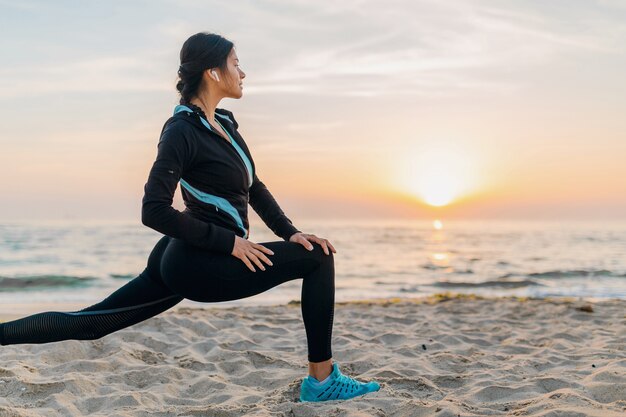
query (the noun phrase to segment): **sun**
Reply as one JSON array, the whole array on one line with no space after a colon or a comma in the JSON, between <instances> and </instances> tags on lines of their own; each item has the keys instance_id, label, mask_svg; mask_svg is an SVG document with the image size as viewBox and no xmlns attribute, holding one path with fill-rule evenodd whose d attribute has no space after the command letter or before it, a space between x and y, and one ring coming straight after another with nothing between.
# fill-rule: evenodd
<instances>
[{"instance_id":1,"label":"sun","mask_svg":"<svg viewBox=\"0 0 626 417\"><path fill-rule=\"evenodd\" d=\"M459 194L456 185L456 178L448 172L438 172L426 181L417 181L419 184L419 190L414 190L416 194L421 195L421 196L425 202L432 206L445 206L452 202Z\"/></svg>"},{"instance_id":2,"label":"sun","mask_svg":"<svg viewBox=\"0 0 626 417\"><path fill-rule=\"evenodd\" d=\"M396 172L397 186L402 192L415 196L430 206L439 207L448 205L472 191L476 187L477 162L473 151L454 142L440 140L410 147L396 159L397 163L394 168Z\"/></svg>"}]
</instances>

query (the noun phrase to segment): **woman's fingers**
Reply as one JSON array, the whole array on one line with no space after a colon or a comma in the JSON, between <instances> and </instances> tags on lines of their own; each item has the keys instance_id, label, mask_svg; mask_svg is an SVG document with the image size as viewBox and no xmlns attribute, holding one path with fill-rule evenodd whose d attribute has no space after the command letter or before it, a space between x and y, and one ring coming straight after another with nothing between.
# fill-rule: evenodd
<instances>
[{"instance_id":1,"label":"woman's fingers","mask_svg":"<svg viewBox=\"0 0 626 417\"><path fill-rule=\"evenodd\" d=\"M325 254L328 255L330 254L328 246L326 241L325 240L321 240L320 243L322 246Z\"/></svg>"},{"instance_id":2,"label":"woman's fingers","mask_svg":"<svg viewBox=\"0 0 626 417\"><path fill-rule=\"evenodd\" d=\"M325 254L328 255L329 255L329 251L328 246L326 239L320 238L316 236L316 240L323 248Z\"/></svg>"},{"instance_id":3,"label":"woman's fingers","mask_svg":"<svg viewBox=\"0 0 626 417\"><path fill-rule=\"evenodd\" d=\"M307 250L311 250L313 249L313 245L309 242L308 235L301 234L298 239L299 239L299 243L303 245Z\"/></svg>"},{"instance_id":4,"label":"woman's fingers","mask_svg":"<svg viewBox=\"0 0 626 417\"><path fill-rule=\"evenodd\" d=\"M274 253L272 250L262 245L254 243L253 246L255 248L268 254L273 255Z\"/></svg>"},{"instance_id":5,"label":"woman's fingers","mask_svg":"<svg viewBox=\"0 0 626 417\"><path fill-rule=\"evenodd\" d=\"M262 270L265 271L265 267L255 254L251 252L248 252L247 254L248 258Z\"/></svg>"},{"instance_id":6,"label":"woman's fingers","mask_svg":"<svg viewBox=\"0 0 626 417\"><path fill-rule=\"evenodd\" d=\"M332 245L327 239L323 239L323 240L327 246L328 249L329 247L331 251L332 249L332 252L336 253L336 251L334 247ZM328 251L327 254L329 254Z\"/></svg>"},{"instance_id":7,"label":"woman's fingers","mask_svg":"<svg viewBox=\"0 0 626 417\"><path fill-rule=\"evenodd\" d=\"M245 264L252 272L256 272L256 271L253 266L251 262L247 257L245 253L244 256L240 258Z\"/></svg>"},{"instance_id":8,"label":"woman's fingers","mask_svg":"<svg viewBox=\"0 0 626 417\"><path fill-rule=\"evenodd\" d=\"M322 247L326 255L329 255L328 243L326 239L320 238L314 235L309 235L309 239L314 241L320 244Z\"/></svg>"},{"instance_id":9,"label":"woman's fingers","mask_svg":"<svg viewBox=\"0 0 626 417\"><path fill-rule=\"evenodd\" d=\"M330 251L336 253L337 252L333 245L326 239L318 237L312 234L298 233L295 241L303 245L306 249L311 250L313 249L313 245L309 242L319 243L322 247L326 255L330 255Z\"/></svg>"},{"instance_id":10,"label":"woman's fingers","mask_svg":"<svg viewBox=\"0 0 626 417\"><path fill-rule=\"evenodd\" d=\"M253 249L253 253L267 264L271 266L272 265L273 265L271 261L267 258L264 253L257 249Z\"/></svg>"}]
</instances>

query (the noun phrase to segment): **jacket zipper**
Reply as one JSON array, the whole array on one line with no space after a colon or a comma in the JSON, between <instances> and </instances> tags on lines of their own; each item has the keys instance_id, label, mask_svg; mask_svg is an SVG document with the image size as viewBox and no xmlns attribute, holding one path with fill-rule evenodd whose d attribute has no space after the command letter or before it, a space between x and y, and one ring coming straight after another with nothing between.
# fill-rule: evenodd
<instances>
[{"instance_id":1,"label":"jacket zipper","mask_svg":"<svg viewBox=\"0 0 626 417\"><path fill-rule=\"evenodd\" d=\"M250 178L250 173L248 170L246 165L241 156L232 143L231 143L227 139L228 145L228 146L237 156L243 165L244 166L244 170L247 175L246 176L249 180ZM230 134L217 118L216 120L232 141L235 141L234 137ZM225 138L211 128L209 131L214 134L218 136L221 140L226 140ZM245 153L242 146L241 150ZM198 117L200 117L199 114ZM252 161L251 164L252 166Z\"/></svg>"}]
</instances>

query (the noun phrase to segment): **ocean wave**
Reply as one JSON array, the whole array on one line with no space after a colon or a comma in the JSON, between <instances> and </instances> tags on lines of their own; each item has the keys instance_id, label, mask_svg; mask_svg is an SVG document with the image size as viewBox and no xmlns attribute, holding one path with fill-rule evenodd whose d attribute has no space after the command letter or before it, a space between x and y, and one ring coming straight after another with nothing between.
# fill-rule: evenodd
<instances>
[{"instance_id":1,"label":"ocean wave","mask_svg":"<svg viewBox=\"0 0 626 417\"><path fill-rule=\"evenodd\" d=\"M444 271L449 273L468 274L473 274L474 272L471 268L459 269L457 269L451 266L447 265L424 264L420 268L431 270L446 270Z\"/></svg>"},{"instance_id":2,"label":"ocean wave","mask_svg":"<svg viewBox=\"0 0 626 417\"><path fill-rule=\"evenodd\" d=\"M526 277L532 279L576 278L603 277L626 277L626 273L622 273L603 269L589 270L582 269L580 270L551 270L542 272L528 273L517 273L513 272L502 275L497 278L498 280L514 277Z\"/></svg>"},{"instance_id":3,"label":"ocean wave","mask_svg":"<svg viewBox=\"0 0 626 417\"><path fill-rule=\"evenodd\" d=\"M442 281L437 282L431 285L438 287L446 288L453 287L470 288L489 287L512 288L516 288L530 286L543 286L543 284L530 280L507 281L493 280L488 281L474 282L464 282Z\"/></svg>"},{"instance_id":4,"label":"ocean wave","mask_svg":"<svg viewBox=\"0 0 626 417\"><path fill-rule=\"evenodd\" d=\"M613 271L602 269L598 269L596 270L592 269L588 270L584 269L578 270L554 270L542 272L530 273L525 275L532 278L557 278L580 277L602 276L613 277L622 277L626 276L626 274L621 274Z\"/></svg>"},{"instance_id":5,"label":"ocean wave","mask_svg":"<svg viewBox=\"0 0 626 417\"><path fill-rule=\"evenodd\" d=\"M43 288L70 287L78 287L90 285L92 281L98 278L88 276L84 277L77 276L55 275L37 275L35 276L9 277L0 276L0 292L16 291L35 290Z\"/></svg>"},{"instance_id":6,"label":"ocean wave","mask_svg":"<svg viewBox=\"0 0 626 417\"><path fill-rule=\"evenodd\" d=\"M129 279L133 278L137 276L137 274L130 273L128 274L116 274L112 273L108 275L114 279Z\"/></svg>"}]
</instances>

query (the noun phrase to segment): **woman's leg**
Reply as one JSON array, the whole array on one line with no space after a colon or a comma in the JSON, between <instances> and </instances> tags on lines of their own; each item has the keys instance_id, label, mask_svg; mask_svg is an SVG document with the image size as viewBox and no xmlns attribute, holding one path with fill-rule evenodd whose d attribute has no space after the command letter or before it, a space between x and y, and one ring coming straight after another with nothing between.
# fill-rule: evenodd
<instances>
[{"instance_id":1,"label":"woman's leg","mask_svg":"<svg viewBox=\"0 0 626 417\"><path fill-rule=\"evenodd\" d=\"M47 312L39 313L16 320L0 324L0 345L31 343L36 344L72 339L77 340L93 340L152 317L170 308L180 302L183 297L171 291L161 280L160 269L162 255L171 238L164 236L157 243L149 256L147 266L141 274L117 290L101 302L76 312Z\"/></svg>"},{"instance_id":2,"label":"woman's leg","mask_svg":"<svg viewBox=\"0 0 626 417\"><path fill-rule=\"evenodd\" d=\"M267 255L272 262L273 267L264 263L266 270L262 270L255 265L256 272L251 271L241 260L231 255L218 254L194 247L177 238L172 240L163 254L161 273L164 283L174 292L194 301L205 302L219 302L239 299L253 296L290 280L303 278L301 297L301 309L307 337L309 362L326 362L332 357L331 344L333 321L335 286L334 261L332 250L327 256L319 244L313 244L314 248L311 252L298 243L281 241L259 243L273 251L275 255Z\"/></svg>"},{"instance_id":3,"label":"woman's leg","mask_svg":"<svg viewBox=\"0 0 626 417\"><path fill-rule=\"evenodd\" d=\"M311 252L298 243L279 241L261 243L273 251L275 255L268 255L273 262L273 266L266 265L266 271L251 272L240 259L229 255L218 254L191 246L180 240L164 236L157 244L150 255L147 268L136 278L123 286L101 302L77 312L44 312L6 323L0 324L0 344L43 343L72 339L81 340L92 340L137 323L171 308L185 298L202 302L218 302L245 298L258 294L289 280L303 278L301 305L307 338L309 357L309 362L325 362L332 357L331 344L334 308L334 260L332 252L327 256L320 245L315 244Z\"/></svg>"}]
</instances>

